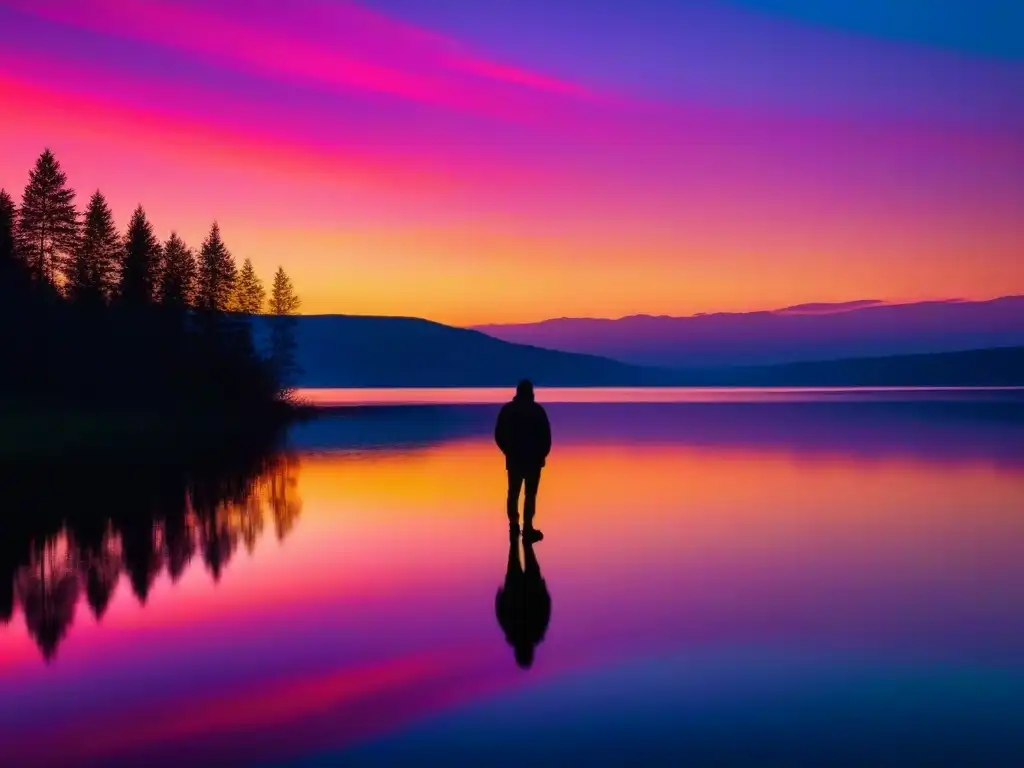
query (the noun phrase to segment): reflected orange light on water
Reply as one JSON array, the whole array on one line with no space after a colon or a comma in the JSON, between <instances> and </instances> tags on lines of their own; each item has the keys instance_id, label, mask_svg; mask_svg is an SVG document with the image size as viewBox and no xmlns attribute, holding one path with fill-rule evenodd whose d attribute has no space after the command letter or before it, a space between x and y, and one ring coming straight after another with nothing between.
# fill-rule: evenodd
<instances>
[{"instance_id":1,"label":"reflected orange light on water","mask_svg":"<svg viewBox=\"0 0 1024 768\"><path fill-rule=\"evenodd\" d=\"M957 627L985 626L1024 605L1023 517L1024 473L977 457L938 464L916 455L856 455L810 451L791 446L693 444L683 427L674 441L588 440L569 434L557 442L541 482L537 521L547 535L536 554L553 599L552 626L538 655L538 675L664 643L745 644L786 640L818 647L900 646L927 637L960 642ZM505 569L504 466L487 434L416 447L368 450L332 449L302 454L287 466L301 513L286 537L265 536L230 560L217 582L195 562L174 585L161 576L141 607L123 578L101 623L81 606L54 667L45 667L20 615L0 633L0 666L8 685L43 684L53 675L100 675L125 663L137 671L112 687L103 707L132 709L142 695L138 733L108 735L87 754L105 755L258 729L299 739L312 719L329 735L332 712L353 712L382 696L393 702L375 727L387 732L411 711L426 711L485 686L512 686L511 659L494 619L494 595ZM6 733L7 743L22 754L52 740L56 760L91 731L99 710L39 735ZM179 668L188 708L134 691L147 669ZM242 665L245 675L226 689L200 671L208 654L220 664Z\"/></svg>"},{"instance_id":2,"label":"reflected orange light on water","mask_svg":"<svg viewBox=\"0 0 1024 768\"><path fill-rule=\"evenodd\" d=\"M926 462L904 459L837 460L779 450L715 449L681 445L571 444L557 446L542 479L538 520L551 535L544 548L554 567L586 569L591 562L608 562L613 569L689 568L723 559L746 570L780 561L788 565L865 560L899 570L925 560L974 558L964 542L983 541L982 555L990 560L1000 549L1009 555L1024 538L1024 521L1016 511L1024 492L1024 476L975 463L937 471ZM500 563L504 494L504 468L489 439L474 438L421 449L311 454L301 458L294 471L303 512L291 536L282 542L266 539L250 555L233 559L216 586L200 568L191 568L175 586L159 579L143 610L122 582L101 625L82 613L67 644L67 653L84 652L94 644L118 643L118 635L245 615L320 599L361 602L384 596L395 598L423 589L425 583L453 583ZM37 653L17 622L0 633L0 665L35 662Z\"/></svg>"}]
</instances>

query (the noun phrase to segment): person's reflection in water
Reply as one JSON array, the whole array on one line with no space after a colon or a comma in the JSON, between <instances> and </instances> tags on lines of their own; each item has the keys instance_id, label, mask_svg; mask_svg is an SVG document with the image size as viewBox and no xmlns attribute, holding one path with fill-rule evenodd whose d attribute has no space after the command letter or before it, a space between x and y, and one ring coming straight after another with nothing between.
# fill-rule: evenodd
<instances>
[{"instance_id":1,"label":"person's reflection in water","mask_svg":"<svg viewBox=\"0 0 1024 768\"><path fill-rule=\"evenodd\" d=\"M507 569L504 583L497 593L495 603L497 619L505 635L506 641L513 647L516 661L521 668L526 669L532 665L536 648L544 638L551 617L551 599L545 582L541 575L531 541L524 540L523 546L525 567L520 563L518 537L513 535L510 539Z\"/></svg>"}]
</instances>

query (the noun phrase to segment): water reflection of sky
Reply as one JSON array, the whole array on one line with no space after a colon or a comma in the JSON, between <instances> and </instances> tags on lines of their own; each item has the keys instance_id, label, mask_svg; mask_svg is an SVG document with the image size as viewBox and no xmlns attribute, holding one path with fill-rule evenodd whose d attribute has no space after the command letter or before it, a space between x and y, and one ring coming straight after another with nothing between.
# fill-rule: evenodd
<instances>
[{"instance_id":1,"label":"water reflection of sky","mask_svg":"<svg viewBox=\"0 0 1024 768\"><path fill-rule=\"evenodd\" d=\"M973 401L1019 402L1024 395L1024 387L1002 387L570 387L536 388L537 398L546 403L636 404L659 403L883 402L914 402L961 401L967 398ZM323 407L347 406L500 404L509 398L508 388L490 387L461 388L426 387L422 388L313 388L296 390L296 396L305 402Z\"/></svg>"},{"instance_id":2,"label":"water reflection of sky","mask_svg":"<svg viewBox=\"0 0 1024 768\"><path fill-rule=\"evenodd\" d=\"M541 486L539 513L547 537L535 550L553 602L551 623L530 671L518 670L493 613L495 594L504 577L507 547L502 509L503 472L490 440L494 406L383 408L338 414L293 430L302 513L286 538L266 536L231 559L217 584L194 562L176 584L158 577L143 608L122 583L99 624L81 606L55 661L45 666L19 615L0 634L0 752L25 763L121 759L180 762L201 756L233 761L305 758L391 764L440 748L474 762L557 762L576 755L598 760L622 755L800 759L938 756L1008 757L1024 745L1024 411L1013 401L950 400L915 402L552 405L555 450ZM506 750L510 736L534 747Z\"/></svg>"}]
</instances>

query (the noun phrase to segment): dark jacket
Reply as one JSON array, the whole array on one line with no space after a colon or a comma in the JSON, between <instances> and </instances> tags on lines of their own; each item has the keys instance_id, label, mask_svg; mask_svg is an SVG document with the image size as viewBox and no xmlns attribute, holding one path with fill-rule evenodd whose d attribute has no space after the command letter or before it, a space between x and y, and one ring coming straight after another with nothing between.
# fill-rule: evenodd
<instances>
[{"instance_id":1,"label":"dark jacket","mask_svg":"<svg viewBox=\"0 0 1024 768\"><path fill-rule=\"evenodd\" d=\"M524 471L539 469L544 466L551 447L551 437L550 426L547 415L543 407L534 401L517 397L502 407L495 428L495 441L506 458L506 468Z\"/></svg>"}]
</instances>

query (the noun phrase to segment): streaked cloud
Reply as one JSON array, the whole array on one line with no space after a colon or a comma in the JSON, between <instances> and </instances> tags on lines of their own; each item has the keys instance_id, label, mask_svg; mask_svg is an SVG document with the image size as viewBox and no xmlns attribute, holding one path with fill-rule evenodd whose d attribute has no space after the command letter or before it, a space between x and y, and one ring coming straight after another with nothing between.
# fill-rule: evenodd
<instances>
[{"instance_id":1,"label":"streaked cloud","mask_svg":"<svg viewBox=\"0 0 1024 768\"><path fill-rule=\"evenodd\" d=\"M347 3L331 6L309 0L288 4L289 23L283 26L275 19L281 8L222 1L200 3L153 0L126 3L115 0L4 0L3 5L53 21L81 27L95 32L157 44L224 65L302 85L332 89L365 91L504 119L530 121L543 115L544 96L588 98L586 89L548 76L481 57L447 40ZM294 30L296 24L305 30L302 37Z\"/></svg>"}]
</instances>

